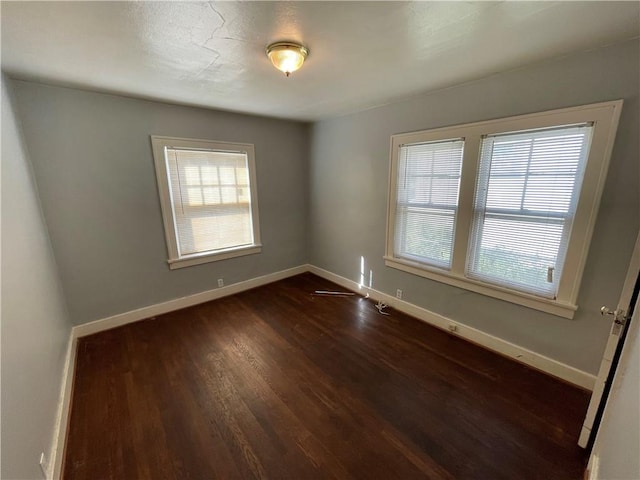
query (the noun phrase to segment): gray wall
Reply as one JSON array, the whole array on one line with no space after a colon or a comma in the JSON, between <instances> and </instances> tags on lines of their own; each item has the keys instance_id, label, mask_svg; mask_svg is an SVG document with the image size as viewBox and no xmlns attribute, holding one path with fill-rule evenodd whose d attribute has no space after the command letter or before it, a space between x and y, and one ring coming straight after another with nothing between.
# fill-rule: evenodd
<instances>
[{"instance_id":1,"label":"gray wall","mask_svg":"<svg viewBox=\"0 0 640 480\"><path fill-rule=\"evenodd\" d=\"M222 277L227 285L302 264L307 262L306 220L308 181L308 124L159 103L27 82L16 82L17 107L34 167L35 175L73 322L79 324L218 287L217 279ZM166 262L167 254L150 141L150 134L249 143L255 144L262 253L170 271Z\"/></svg>"},{"instance_id":2,"label":"gray wall","mask_svg":"<svg viewBox=\"0 0 640 480\"><path fill-rule=\"evenodd\" d=\"M398 287L403 290L405 300L590 373L597 373L610 323L601 319L598 310L601 305L616 305L640 222L640 179L638 141L639 44L637 40L551 61L355 114L314 124L311 137L310 192L310 263L355 281L359 280L360 256L365 258L367 271L373 269L373 288L392 295ZM384 266L385 238L390 136L394 134L616 99L625 100L608 177L578 301L579 309L573 320L567 320L418 277Z\"/></svg>"},{"instance_id":3,"label":"gray wall","mask_svg":"<svg viewBox=\"0 0 640 480\"><path fill-rule=\"evenodd\" d=\"M78 324L216 287L217 277L230 284L308 262L358 281L361 255L373 272L374 288L391 294L401 287L405 300L591 373L597 371L609 325L597 314L601 304L615 305L640 221L638 141L638 41L631 42L570 56L340 118L326 120L312 125L310 146L307 124L160 103L16 81L17 103L72 320ZM580 309L573 320L562 319L391 269L383 265L390 135L399 133L620 98L626 100L578 303ZM259 204L264 247L262 254L170 271L165 263L167 256L149 138L153 134L253 143L256 147Z\"/></svg>"},{"instance_id":4,"label":"gray wall","mask_svg":"<svg viewBox=\"0 0 640 480\"><path fill-rule=\"evenodd\" d=\"M49 456L65 355L71 328L53 255L30 168L27 151L23 142L7 88L8 81L2 78L1 223L2 236L1 289L1 353L2 451L0 476L4 479L43 478L38 463L41 451Z\"/></svg>"}]
</instances>

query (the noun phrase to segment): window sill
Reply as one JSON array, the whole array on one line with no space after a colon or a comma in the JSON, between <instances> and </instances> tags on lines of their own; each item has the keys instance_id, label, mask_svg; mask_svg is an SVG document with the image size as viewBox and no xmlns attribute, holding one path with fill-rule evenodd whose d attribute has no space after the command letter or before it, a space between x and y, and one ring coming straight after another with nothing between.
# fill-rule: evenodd
<instances>
[{"instance_id":1,"label":"window sill","mask_svg":"<svg viewBox=\"0 0 640 480\"><path fill-rule=\"evenodd\" d=\"M578 307L570 303L548 299L487 284L445 271L427 267L416 262L385 256L385 265L397 269L419 276L502 300L568 319L572 319Z\"/></svg>"},{"instance_id":2,"label":"window sill","mask_svg":"<svg viewBox=\"0 0 640 480\"><path fill-rule=\"evenodd\" d=\"M260 253L262 245L258 244L222 250L212 253L208 252L204 253L185 256L179 259L168 259L169 268L173 270L186 267L217 261L248 255Z\"/></svg>"}]
</instances>

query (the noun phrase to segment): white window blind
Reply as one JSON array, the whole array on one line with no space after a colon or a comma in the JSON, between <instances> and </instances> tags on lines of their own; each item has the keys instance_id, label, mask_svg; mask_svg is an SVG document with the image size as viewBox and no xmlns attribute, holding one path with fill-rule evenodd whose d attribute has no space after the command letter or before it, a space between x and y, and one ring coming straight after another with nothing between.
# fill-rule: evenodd
<instances>
[{"instance_id":1,"label":"white window blind","mask_svg":"<svg viewBox=\"0 0 640 480\"><path fill-rule=\"evenodd\" d=\"M401 145L399 150L397 174L397 196L395 220L395 256L447 269L451 267L455 221L457 209L464 142L462 138L442 141L415 144Z\"/></svg>"},{"instance_id":2,"label":"white window blind","mask_svg":"<svg viewBox=\"0 0 640 480\"><path fill-rule=\"evenodd\" d=\"M576 209L591 138L592 124L485 136L482 140L480 161L474 205L469 253L467 259L466 276L477 280L549 298L556 298L559 280L561 276L573 219Z\"/></svg>"},{"instance_id":3,"label":"white window blind","mask_svg":"<svg viewBox=\"0 0 640 480\"><path fill-rule=\"evenodd\" d=\"M208 252L212 252L254 244L254 235L252 225L252 217L249 167L246 153L184 149L166 147L165 151L173 216L175 224L178 253L179 257Z\"/></svg>"}]
</instances>

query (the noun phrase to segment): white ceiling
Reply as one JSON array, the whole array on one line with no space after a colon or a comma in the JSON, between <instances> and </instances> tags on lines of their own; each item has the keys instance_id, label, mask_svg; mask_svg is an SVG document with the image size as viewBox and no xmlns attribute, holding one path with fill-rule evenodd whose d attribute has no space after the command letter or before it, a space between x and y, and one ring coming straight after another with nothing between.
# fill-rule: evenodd
<instances>
[{"instance_id":1,"label":"white ceiling","mask_svg":"<svg viewBox=\"0 0 640 480\"><path fill-rule=\"evenodd\" d=\"M2 69L14 77L173 102L301 120L313 120L345 114L420 93L457 84L554 57L638 37L640 30L640 2L206 2L1 2L2 31ZM288 78L272 67L264 52L266 45L278 40L297 40L310 48L310 55L303 68Z\"/></svg>"}]
</instances>

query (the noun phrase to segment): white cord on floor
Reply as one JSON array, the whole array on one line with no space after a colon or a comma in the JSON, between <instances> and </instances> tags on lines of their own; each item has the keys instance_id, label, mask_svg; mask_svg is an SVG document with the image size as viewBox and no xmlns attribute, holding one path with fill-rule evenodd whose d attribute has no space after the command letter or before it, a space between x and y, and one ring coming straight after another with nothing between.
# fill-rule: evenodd
<instances>
[{"instance_id":1,"label":"white cord on floor","mask_svg":"<svg viewBox=\"0 0 640 480\"><path fill-rule=\"evenodd\" d=\"M383 311L384 309L388 307L388 305L387 304L382 302L383 301L378 301L378 302L375 306L378 310L380 314L385 315L390 315L390 314Z\"/></svg>"}]
</instances>

